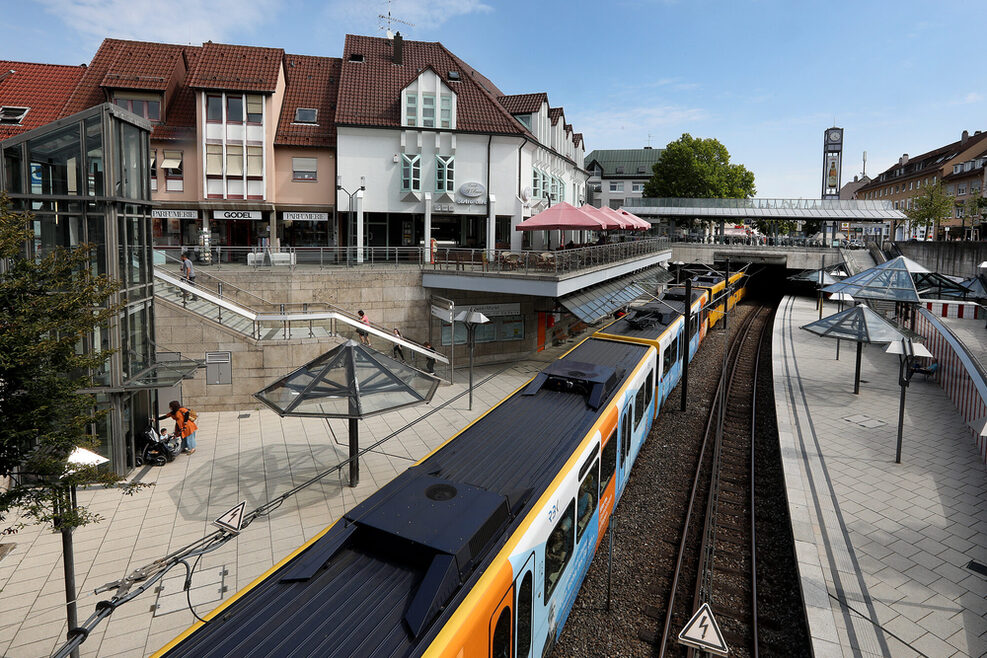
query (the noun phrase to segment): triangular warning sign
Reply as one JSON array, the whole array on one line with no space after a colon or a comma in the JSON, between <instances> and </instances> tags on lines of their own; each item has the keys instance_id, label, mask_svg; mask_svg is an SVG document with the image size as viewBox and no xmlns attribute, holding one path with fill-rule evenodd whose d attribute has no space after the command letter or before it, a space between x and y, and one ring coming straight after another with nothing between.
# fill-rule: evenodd
<instances>
[{"instance_id":1,"label":"triangular warning sign","mask_svg":"<svg viewBox=\"0 0 987 658\"><path fill-rule=\"evenodd\" d=\"M240 503L223 514L212 523L225 530L235 533L239 533L242 525L246 501L245 500Z\"/></svg>"},{"instance_id":2,"label":"triangular warning sign","mask_svg":"<svg viewBox=\"0 0 987 658\"><path fill-rule=\"evenodd\" d=\"M678 636L678 642L724 656L728 655L728 648L718 625L713 616L709 603L704 603L688 622Z\"/></svg>"}]
</instances>

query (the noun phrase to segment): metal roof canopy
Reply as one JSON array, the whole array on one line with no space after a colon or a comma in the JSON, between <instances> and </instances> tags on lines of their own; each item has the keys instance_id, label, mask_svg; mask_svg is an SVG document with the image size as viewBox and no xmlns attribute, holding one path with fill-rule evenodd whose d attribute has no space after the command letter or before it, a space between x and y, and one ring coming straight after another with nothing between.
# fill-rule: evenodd
<instances>
[{"instance_id":1,"label":"metal roof canopy","mask_svg":"<svg viewBox=\"0 0 987 658\"><path fill-rule=\"evenodd\" d=\"M706 198L702 199L676 198L643 198L631 200L623 209L639 216L662 217L680 217L714 219L792 219L834 221L850 221L854 220L873 221L902 220L906 218L903 212L894 209L890 202L866 200L771 199L767 198L727 199Z\"/></svg>"},{"instance_id":2,"label":"metal roof canopy","mask_svg":"<svg viewBox=\"0 0 987 658\"><path fill-rule=\"evenodd\" d=\"M592 324L603 317L628 304L646 293L641 275L629 275L587 288L563 297L559 299L559 303L587 324Z\"/></svg>"}]
</instances>

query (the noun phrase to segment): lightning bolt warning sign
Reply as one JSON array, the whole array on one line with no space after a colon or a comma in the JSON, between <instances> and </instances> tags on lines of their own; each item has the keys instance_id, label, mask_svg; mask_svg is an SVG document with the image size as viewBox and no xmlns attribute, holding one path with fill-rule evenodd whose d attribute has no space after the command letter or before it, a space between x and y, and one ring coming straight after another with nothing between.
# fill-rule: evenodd
<instances>
[{"instance_id":1,"label":"lightning bolt warning sign","mask_svg":"<svg viewBox=\"0 0 987 658\"><path fill-rule=\"evenodd\" d=\"M719 627L712 613L709 603L704 603L687 623L677 638L680 643L723 656L727 656L729 651Z\"/></svg>"}]
</instances>

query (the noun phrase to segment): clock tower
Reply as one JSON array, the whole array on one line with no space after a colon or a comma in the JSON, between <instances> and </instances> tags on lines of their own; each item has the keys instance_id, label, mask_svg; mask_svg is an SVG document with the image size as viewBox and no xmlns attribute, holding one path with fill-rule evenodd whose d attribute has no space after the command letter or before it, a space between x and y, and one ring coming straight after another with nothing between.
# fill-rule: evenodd
<instances>
[{"instance_id":1,"label":"clock tower","mask_svg":"<svg viewBox=\"0 0 987 658\"><path fill-rule=\"evenodd\" d=\"M823 166L821 199L839 199L843 143L843 128L832 127L824 131Z\"/></svg>"}]
</instances>

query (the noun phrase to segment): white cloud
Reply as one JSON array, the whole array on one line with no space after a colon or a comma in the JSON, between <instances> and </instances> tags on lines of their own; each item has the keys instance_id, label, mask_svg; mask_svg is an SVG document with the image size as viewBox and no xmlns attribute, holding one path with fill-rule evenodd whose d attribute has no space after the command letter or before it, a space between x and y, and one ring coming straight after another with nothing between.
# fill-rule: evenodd
<instances>
[{"instance_id":1,"label":"white cloud","mask_svg":"<svg viewBox=\"0 0 987 658\"><path fill-rule=\"evenodd\" d=\"M571 117L567 114L575 130L583 133L588 151L598 148L640 148L647 145L650 133L652 146L659 148L681 136L682 132L696 130L695 124L709 119L709 113L704 109L670 105L655 105L638 107L603 108L587 112L571 112Z\"/></svg>"},{"instance_id":2,"label":"white cloud","mask_svg":"<svg viewBox=\"0 0 987 658\"><path fill-rule=\"evenodd\" d=\"M283 0L212 0L208 4L198 0L172 0L165 4L151 0L41 0L48 12L75 30L98 41L105 37L198 44L207 40L229 41L242 31L264 26L266 20L277 14Z\"/></svg>"},{"instance_id":3,"label":"white cloud","mask_svg":"<svg viewBox=\"0 0 987 658\"><path fill-rule=\"evenodd\" d=\"M980 93L976 92L969 92L963 99L963 103L967 104L980 102L984 99L984 95Z\"/></svg>"}]
</instances>

